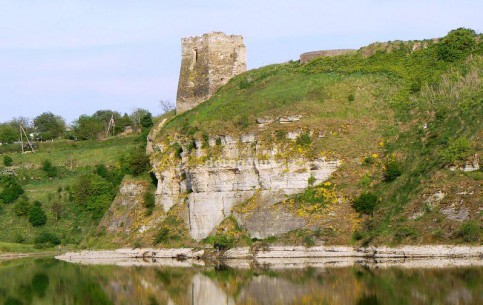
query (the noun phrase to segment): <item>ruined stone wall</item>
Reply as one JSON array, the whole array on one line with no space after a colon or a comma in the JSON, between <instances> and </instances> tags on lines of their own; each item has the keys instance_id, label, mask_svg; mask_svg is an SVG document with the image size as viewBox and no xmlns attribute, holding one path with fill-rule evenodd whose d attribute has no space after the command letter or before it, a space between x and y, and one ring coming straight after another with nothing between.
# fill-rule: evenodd
<instances>
[{"instance_id":1,"label":"ruined stone wall","mask_svg":"<svg viewBox=\"0 0 483 305\"><path fill-rule=\"evenodd\" d=\"M300 64L304 64L316 58L321 57L328 57L341 55L351 53L356 51L357 50L349 49L336 49L334 50L326 50L316 51L304 53L300 55Z\"/></svg>"},{"instance_id":2,"label":"ruined stone wall","mask_svg":"<svg viewBox=\"0 0 483 305\"><path fill-rule=\"evenodd\" d=\"M218 89L229 81L234 76L246 71L246 51L243 41L243 37L238 35L229 35L219 32L212 32L201 36L191 37L182 39L182 60L177 95L176 110L178 114L193 108L213 95Z\"/></svg>"}]
</instances>

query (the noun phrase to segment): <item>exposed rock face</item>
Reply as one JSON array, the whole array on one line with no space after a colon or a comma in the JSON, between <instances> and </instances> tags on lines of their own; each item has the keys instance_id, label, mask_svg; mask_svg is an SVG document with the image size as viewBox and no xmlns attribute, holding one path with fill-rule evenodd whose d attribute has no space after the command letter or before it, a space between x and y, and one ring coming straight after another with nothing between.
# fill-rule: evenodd
<instances>
[{"instance_id":1,"label":"exposed rock face","mask_svg":"<svg viewBox=\"0 0 483 305\"><path fill-rule=\"evenodd\" d=\"M229 35L219 32L213 32L201 36L191 37L182 39L182 60L177 94L176 111L178 114L193 108L213 95L221 86L225 84L234 76L246 71L246 51L243 41L243 37L238 35Z\"/></svg>"},{"instance_id":2,"label":"exposed rock face","mask_svg":"<svg viewBox=\"0 0 483 305\"><path fill-rule=\"evenodd\" d=\"M164 212L160 209L155 209L150 217L146 217L146 209L144 206L144 200L143 196L147 191L149 186L147 182L125 178L121 184L119 192L108 210L103 217L98 227L99 232L105 233L110 236L113 243L121 245L127 245L134 240L148 244L152 244L153 235L157 226L165 217Z\"/></svg>"},{"instance_id":3,"label":"exposed rock face","mask_svg":"<svg viewBox=\"0 0 483 305\"><path fill-rule=\"evenodd\" d=\"M327 161L324 157L310 161L300 157L285 159L276 156L281 149L275 147L264 149L258 147L254 135L244 135L237 139L225 135L218 146L212 142L212 150L219 149L216 160L208 159L203 162L194 162L193 159L200 160L207 157L207 152L198 146L189 153L182 153L182 159L169 166L162 166L162 150L153 156L153 166L158 179L157 202L166 212L174 205L185 200L188 204L190 233L193 239L200 240L206 237L227 217L231 215L234 207L256 197L256 208L244 208L244 212L237 212L235 216L241 225L245 227L251 236L259 238L282 234L306 225L304 220L293 214L270 210L271 205L282 200L287 196L303 192L308 186L309 177L314 177L316 184L327 180L340 164L338 160Z\"/></svg>"}]
</instances>

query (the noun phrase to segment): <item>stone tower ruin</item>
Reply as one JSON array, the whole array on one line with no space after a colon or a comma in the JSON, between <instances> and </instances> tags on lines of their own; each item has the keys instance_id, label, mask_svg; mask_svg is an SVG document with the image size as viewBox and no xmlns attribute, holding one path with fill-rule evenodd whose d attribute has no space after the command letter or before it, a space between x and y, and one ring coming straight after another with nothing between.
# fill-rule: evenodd
<instances>
[{"instance_id":1,"label":"stone tower ruin","mask_svg":"<svg viewBox=\"0 0 483 305\"><path fill-rule=\"evenodd\" d=\"M212 32L201 36L182 38L182 59L178 87L176 105L176 112L179 114L195 107L213 95L218 89L229 81L232 77L246 71L246 49L243 43L243 37L239 35L227 35L221 32Z\"/></svg>"}]
</instances>

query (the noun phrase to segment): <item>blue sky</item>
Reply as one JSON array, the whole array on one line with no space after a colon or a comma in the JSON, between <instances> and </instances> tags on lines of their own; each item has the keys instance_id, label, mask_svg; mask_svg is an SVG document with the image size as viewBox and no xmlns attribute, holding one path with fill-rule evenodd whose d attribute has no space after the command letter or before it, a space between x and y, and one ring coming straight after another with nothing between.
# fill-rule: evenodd
<instances>
[{"instance_id":1,"label":"blue sky","mask_svg":"<svg viewBox=\"0 0 483 305\"><path fill-rule=\"evenodd\" d=\"M34 117L42 112L49 111L64 116L69 123L81 114L90 114L100 109L111 109L127 113L137 107L146 108L156 114L161 112L158 100L165 99L175 100L179 70L182 37L198 35L212 31L223 31L230 34L242 34L245 38L249 68L295 59L303 52L330 48L358 48L375 41L419 39L444 36L449 30L459 27L470 27L481 33L483 26L483 5L481 1L427 1L399 0L320 1L300 0L188 1L136 0L0 0L0 122L19 116Z\"/></svg>"}]
</instances>

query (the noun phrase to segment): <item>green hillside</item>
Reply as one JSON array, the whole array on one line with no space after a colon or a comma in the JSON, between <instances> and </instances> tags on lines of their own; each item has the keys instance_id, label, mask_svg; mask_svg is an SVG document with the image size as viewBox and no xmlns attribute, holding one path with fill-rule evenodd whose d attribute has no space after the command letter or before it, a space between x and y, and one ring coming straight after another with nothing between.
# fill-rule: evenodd
<instances>
[{"instance_id":1,"label":"green hillside","mask_svg":"<svg viewBox=\"0 0 483 305\"><path fill-rule=\"evenodd\" d=\"M320 58L303 65L293 62L269 66L247 72L234 78L211 98L197 107L170 120L158 135L158 141L165 143L164 139L179 139L179 143L171 141L172 150L190 150L194 141L207 141L208 137L255 133L261 144L287 141L283 134L295 130L307 131L297 139L298 152L309 159L322 154L343 160L343 166L331 181L336 185L337 196L349 199L360 213L359 224L350 237L340 232L333 232L327 242L340 243L354 242L361 243L415 243L480 242L482 237L481 216L481 171L463 171L464 164L474 162L474 156L482 153L483 92L482 87L483 58L482 37L471 30L458 29L437 40L378 43L362 48L354 54ZM276 118L301 115L301 120L286 124L278 124ZM297 195L294 199L301 206L310 205L313 200ZM445 197L441 202L430 199L438 192L444 193ZM260 125L262 119L271 123Z\"/></svg>"},{"instance_id":2,"label":"green hillside","mask_svg":"<svg viewBox=\"0 0 483 305\"><path fill-rule=\"evenodd\" d=\"M13 165L8 167L0 164L0 172L9 176L12 172L22 185L24 194L14 202L0 204L0 241L14 244L0 244L0 252L6 252L10 251L21 252L28 248L24 244L33 244L36 237L45 232L52 234L58 237L63 244L78 245L86 235L90 234L92 229L96 227L98 220L93 215L93 211L85 208L82 204L75 203L73 187L77 183L80 177L93 174L97 165L102 164L112 171L121 166L119 162L122 157L131 153L138 145L138 137L134 136L113 138L100 141L79 141L59 140L55 142L40 143L39 149L35 153L23 154L8 154L0 157L9 156L13 161ZM33 226L29 221L29 212L20 212L18 207L23 203L22 198L29 198L25 210L31 209L35 201L42 203L42 209L47 217L45 225ZM42 165L45 160L49 160L56 171L55 177L50 177ZM116 180L114 176L108 180Z\"/></svg>"}]
</instances>

